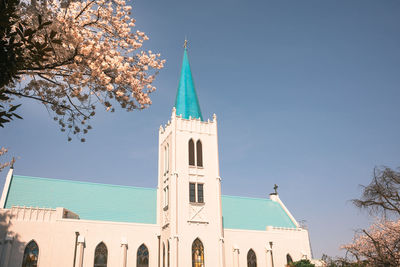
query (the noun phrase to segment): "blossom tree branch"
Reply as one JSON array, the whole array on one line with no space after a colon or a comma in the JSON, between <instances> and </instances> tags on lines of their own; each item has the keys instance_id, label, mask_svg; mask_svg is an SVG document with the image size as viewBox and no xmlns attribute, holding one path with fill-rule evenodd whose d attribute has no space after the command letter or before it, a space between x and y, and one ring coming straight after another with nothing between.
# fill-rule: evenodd
<instances>
[{"instance_id":1,"label":"blossom tree branch","mask_svg":"<svg viewBox=\"0 0 400 267\"><path fill-rule=\"evenodd\" d=\"M400 199L399 195L400 187L400 172L386 167L374 169L372 182L367 186L363 186L363 192L361 198L353 200L354 205L362 209L366 209L372 214L382 215L368 230L364 229L360 231L356 234L352 243L343 246L341 247L353 255L359 262L363 262L364 266L385 267L396 267L400 266Z\"/></svg>"},{"instance_id":2,"label":"blossom tree branch","mask_svg":"<svg viewBox=\"0 0 400 267\"><path fill-rule=\"evenodd\" d=\"M130 13L131 7L123 0L90 0L74 1L44 0L30 3L18 3L18 7L15 11L18 19L10 27L9 34L1 36L3 41L16 44L13 51L17 51L15 60L19 63L14 74L12 82L0 87L1 93L8 95L7 102L15 101L15 97L23 97L39 101L53 114L62 131L68 130L68 139L73 134L80 136L87 133L91 128L88 122L96 113L96 107L101 106L107 111L114 112L116 104L128 111L147 108L151 104L150 93L156 89L152 84L159 70L163 68L165 61L160 59L160 54L155 54L151 51L141 50L143 42L149 39L143 32L133 30L135 22ZM25 87L16 87L20 79L26 77L28 81ZM14 2L20 0L5 0Z\"/></svg>"}]
</instances>

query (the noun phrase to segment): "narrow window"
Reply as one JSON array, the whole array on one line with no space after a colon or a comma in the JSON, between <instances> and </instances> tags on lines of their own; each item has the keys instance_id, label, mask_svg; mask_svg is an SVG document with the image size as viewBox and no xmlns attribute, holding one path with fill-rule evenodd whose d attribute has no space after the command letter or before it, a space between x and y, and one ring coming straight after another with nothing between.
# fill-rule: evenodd
<instances>
[{"instance_id":1,"label":"narrow window","mask_svg":"<svg viewBox=\"0 0 400 267\"><path fill-rule=\"evenodd\" d=\"M167 267L170 267L170 243L168 240L167 247Z\"/></svg>"},{"instance_id":2,"label":"narrow window","mask_svg":"<svg viewBox=\"0 0 400 267\"><path fill-rule=\"evenodd\" d=\"M94 267L106 267L107 265L107 261L108 251L106 245L102 242L98 244L95 250L94 265Z\"/></svg>"},{"instance_id":3,"label":"narrow window","mask_svg":"<svg viewBox=\"0 0 400 267\"><path fill-rule=\"evenodd\" d=\"M169 144L167 144L165 148L165 173L168 173L169 171Z\"/></svg>"},{"instance_id":4,"label":"narrow window","mask_svg":"<svg viewBox=\"0 0 400 267\"><path fill-rule=\"evenodd\" d=\"M197 189L198 203L204 203L203 187L203 184L197 184Z\"/></svg>"},{"instance_id":5,"label":"narrow window","mask_svg":"<svg viewBox=\"0 0 400 267\"><path fill-rule=\"evenodd\" d=\"M192 247L192 267L204 267L204 248L202 243L198 238L193 242Z\"/></svg>"},{"instance_id":6,"label":"narrow window","mask_svg":"<svg viewBox=\"0 0 400 267\"><path fill-rule=\"evenodd\" d=\"M189 165L191 166L195 166L195 161L194 146L194 142L191 138L189 141L188 148L189 146Z\"/></svg>"},{"instance_id":7,"label":"narrow window","mask_svg":"<svg viewBox=\"0 0 400 267\"><path fill-rule=\"evenodd\" d=\"M196 144L197 160L197 166L203 167L201 166L203 166L202 151L202 144L200 140L198 140Z\"/></svg>"},{"instance_id":8,"label":"narrow window","mask_svg":"<svg viewBox=\"0 0 400 267\"><path fill-rule=\"evenodd\" d=\"M149 265L149 252L147 248L143 243L138 249L137 252L137 267L148 267Z\"/></svg>"},{"instance_id":9,"label":"narrow window","mask_svg":"<svg viewBox=\"0 0 400 267\"><path fill-rule=\"evenodd\" d=\"M190 202L196 202L195 191L195 183L189 183Z\"/></svg>"},{"instance_id":10,"label":"narrow window","mask_svg":"<svg viewBox=\"0 0 400 267\"><path fill-rule=\"evenodd\" d=\"M247 266L250 267L257 267L257 261L255 252L251 249L248 251L247 258Z\"/></svg>"},{"instance_id":11,"label":"narrow window","mask_svg":"<svg viewBox=\"0 0 400 267\"><path fill-rule=\"evenodd\" d=\"M164 195L164 209L167 209L169 204L169 186L166 186L163 191Z\"/></svg>"},{"instance_id":12,"label":"narrow window","mask_svg":"<svg viewBox=\"0 0 400 267\"><path fill-rule=\"evenodd\" d=\"M164 175L166 174L167 170L167 148L165 145L164 150Z\"/></svg>"},{"instance_id":13,"label":"narrow window","mask_svg":"<svg viewBox=\"0 0 400 267\"><path fill-rule=\"evenodd\" d=\"M164 152L165 153L164 157L165 161L164 163L165 167L164 166L165 171L163 172L168 173L169 169L169 145L168 143L165 147Z\"/></svg>"},{"instance_id":14,"label":"narrow window","mask_svg":"<svg viewBox=\"0 0 400 267\"><path fill-rule=\"evenodd\" d=\"M33 240L29 242L25 248L23 258L22 267L37 267L38 257L39 253L39 249L37 243Z\"/></svg>"},{"instance_id":15,"label":"narrow window","mask_svg":"<svg viewBox=\"0 0 400 267\"><path fill-rule=\"evenodd\" d=\"M165 244L163 241L163 253L162 262L162 266L165 267Z\"/></svg>"},{"instance_id":16,"label":"narrow window","mask_svg":"<svg viewBox=\"0 0 400 267\"><path fill-rule=\"evenodd\" d=\"M287 254L286 257L288 266L290 263L293 263L292 256L291 258L290 254Z\"/></svg>"}]
</instances>

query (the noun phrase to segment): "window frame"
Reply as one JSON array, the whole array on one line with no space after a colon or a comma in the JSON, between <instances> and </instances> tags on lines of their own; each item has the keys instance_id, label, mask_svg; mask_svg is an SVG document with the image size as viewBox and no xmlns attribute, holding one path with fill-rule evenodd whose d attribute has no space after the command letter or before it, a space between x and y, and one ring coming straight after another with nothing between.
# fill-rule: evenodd
<instances>
[{"instance_id":1,"label":"window frame","mask_svg":"<svg viewBox=\"0 0 400 267\"><path fill-rule=\"evenodd\" d=\"M145 266L149 267L149 250L147 246L143 243L138 248L136 254L136 267L141 266ZM143 263L139 261L146 261L147 259L147 265L146 262ZM146 254L147 251L147 256ZM139 254L140 252L140 256Z\"/></svg>"},{"instance_id":2,"label":"window frame","mask_svg":"<svg viewBox=\"0 0 400 267\"><path fill-rule=\"evenodd\" d=\"M96 267L107 267L108 265L108 249L106 245L103 241L101 241L96 245L94 253L94 261L93 266ZM105 263L96 263L96 259L97 253L98 253L102 252L100 251L101 249L105 249ZM100 252L98 252L99 249Z\"/></svg>"},{"instance_id":3,"label":"window frame","mask_svg":"<svg viewBox=\"0 0 400 267\"><path fill-rule=\"evenodd\" d=\"M188 164L190 168L200 168L200 169L204 167L203 147L201 139L197 139L196 143L193 138L190 138L188 142Z\"/></svg>"},{"instance_id":4,"label":"window frame","mask_svg":"<svg viewBox=\"0 0 400 267\"><path fill-rule=\"evenodd\" d=\"M198 139L196 143L196 151L195 156L196 154L196 161L195 159L196 165L196 166L202 168L203 166L203 154L202 143L200 139Z\"/></svg>"},{"instance_id":5,"label":"window frame","mask_svg":"<svg viewBox=\"0 0 400 267\"><path fill-rule=\"evenodd\" d=\"M26 244L24 251L23 257L23 261L21 266L24 267L30 265L32 262L26 262L31 259L28 254L29 253L31 253L36 256L36 259L33 260L33 264L37 264L33 266L35 266L37 267L39 262L39 256L40 252L39 247L36 241L34 240L32 240ZM37 251L37 253L34 252Z\"/></svg>"},{"instance_id":6,"label":"window frame","mask_svg":"<svg viewBox=\"0 0 400 267\"><path fill-rule=\"evenodd\" d=\"M170 243L168 239L167 242L167 267L170 267Z\"/></svg>"},{"instance_id":7,"label":"window frame","mask_svg":"<svg viewBox=\"0 0 400 267\"><path fill-rule=\"evenodd\" d=\"M166 255L165 250L165 242L163 242L163 246L162 257L162 266L165 267L165 253Z\"/></svg>"},{"instance_id":8,"label":"window frame","mask_svg":"<svg viewBox=\"0 0 400 267\"><path fill-rule=\"evenodd\" d=\"M191 253L192 263L192 267L200 267L198 266L204 267L205 265L205 251L203 242L198 238L197 238L193 241L192 246ZM200 254L199 256L200 258L200 262L196 261L195 256L195 250L199 250ZM199 260L198 258L197 260Z\"/></svg>"},{"instance_id":9,"label":"window frame","mask_svg":"<svg viewBox=\"0 0 400 267\"><path fill-rule=\"evenodd\" d=\"M196 189L197 196L196 194L197 199L197 203L202 204L205 202L204 199L204 183L196 183L196 185L197 191ZM200 194L199 185L201 188L201 198L202 198L200 202Z\"/></svg>"},{"instance_id":10,"label":"window frame","mask_svg":"<svg viewBox=\"0 0 400 267\"><path fill-rule=\"evenodd\" d=\"M170 162L169 155L169 143L166 143L163 147L163 153L164 151L163 155L164 161L163 166L164 176L168 174L169 172L170 164L169 160Z\"/></svg>"},{"instance_id":11,"label":"window frame","mask_svg":"<svg viewBox=\"0 0 400 267\"><path fill-rule=\"evenodd\" d=\"M189 201L191 204L195 204L202 205L205 203L204 190L204 183L190 182L189 183ZM201 193L202 201L200 201L200 194L199 185L202 190L201 189ZM194 186L192 191L192 185ZM192 196L192 192L194 193Z\"/></svg>"},{"instance_id":12,"label":"window frame","mask_svg":"<svg viewBox=\"0 0 400 267\"><path fill-rule=\"evenodd\" d=\"M195 144L193 139L191 137L188 142L188 162L190 167L196 167L196 161L195 154L196 156L195 149Z\"/></svg>"},{"instance_id":13,"label":"window frame","mask_svg":"<svg viewBox=\"0 0 400 267\"><path fill-rule=\"evenodd\" d=\"M252 248L250 248L247 254L247 267L257 267L257 256L255 252ZM251 261L254 260L254 262Z\"/></svg>"},{"instance_id":14,"label":"window frame","mask_svg":"<svg viewBox=\"0 0 400 267\"><path fill-rule=\"evenodd\" d=\"M164 199L163 208L165 210L167 210L169 205L169 186L167 185L163 190Z\"/></svg>"},{"instance_id":15,"label":"window frame","mask_svg":"<svg viewBox=\"0 0 400 267\"><path fill-rule=\"evenodd\" d=\"M189 202L192 203L196 203L196 183L193 182L189 182ZM192 197L192 185L194 186L193 191L194 195L193 193L193 198ZM193 199L193 201L191 200Z\"/></svg>"}]
</instances>

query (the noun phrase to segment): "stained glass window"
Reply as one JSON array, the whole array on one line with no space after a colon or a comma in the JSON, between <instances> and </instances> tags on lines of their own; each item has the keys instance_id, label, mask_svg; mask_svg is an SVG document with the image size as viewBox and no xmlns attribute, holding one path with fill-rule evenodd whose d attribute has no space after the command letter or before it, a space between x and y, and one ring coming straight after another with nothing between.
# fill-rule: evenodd
<instances>
[{"instance_id":1,"label":"stained glass window","mask_svg":"<svg viewBox=\"0 0 400 267\"><path fill-rule=\"evenodd\" d=\"M195 193L195 183L189 183L190 202L196 202Z\"/></svg>"},{"instance_id":2,"label":"stained glass window","mask_svg":"<svg viewBox=\"0 0 400 267\"><path fill-rule=\"evenodd\" d=\"M203 167L201 166L203 166L202 153L202 144L200 140L199 139L196 143L197 162L197 166Z\"/></svg>"},{"instance_id":3,"label":"stained glass window","mask_svg":"<svg viewBox=\"0 0 400 267\"><path fill-rule=\"evenodd\" d=\"M203 185L203 184L198 183L197 185L197 189L198 203L204 203Z\"/></svg>"},{"instance_id":4,"label":"stained glass window","mask_svg":"<svg viewBox=\"0 0 400 267\"><path fill-rule=\"evenodd\" d=\"M195 166L195 159L194 146L194 142L191 138L189 141L188 148L189 146L189 165L194 166Z\"/></svg>"},{"instance_id":5,"label":"stained glass window","mask_svg":"<svg viewBox=\"0 0 400 267\"><path fill-rule=\"evenodd\" d=\"M98 244L95 250L94 265L94 267L107 267L107 263L108 251L106 245L102 242Z\"/></svg>"},{"instance_id":6,"label":"stained glass window","mask_svg":"<svg viewBox=\"0 0 400 267\"><path fill-rule=\"evenodd\" d=\"M192 267L204 267L204 248L202 243L198 238L193 242L192 247Z\"/></svg>"},{"instance_id":7,"label":"stained glass window","mask_svg":"<svg viewBox=\"0 0 400 267\"><path fill-rule=\"evenodd\" d=\"M138 249L137 254L137 267L148 267L149 265L149 252L147 248L143 243Z\"/></svg>"},{"instance_id":8,"label":"stained glass window","mask_svg":"<svg viewBox=\"0 0 400 267\"><path fill-rule=\"evenodd\" d=\"M38 258L39 252L38 244L33 240L29 242L25 248L24 253L22 267L37 267Z\"/></svg>"},{"instance_id":9,"label":"stained glass window","mask_svg":"<svg viewBox=\"0 0 400 267\"><path fill-rule=\"evenodd\" d=\"M247 266L250 267L257 267L257 261L255 252L251 249L250 249L247 255Z\"/></svg>"}]
</instances>

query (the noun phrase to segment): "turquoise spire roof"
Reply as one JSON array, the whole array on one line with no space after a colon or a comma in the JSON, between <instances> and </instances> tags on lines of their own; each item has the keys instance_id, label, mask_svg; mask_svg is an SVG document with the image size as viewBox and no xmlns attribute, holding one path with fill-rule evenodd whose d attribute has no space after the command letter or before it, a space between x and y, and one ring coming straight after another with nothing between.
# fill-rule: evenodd
<instances>
[{"instance_id":1,"label":"turquoise spire roof","mask_svg":"<svg viewBox=\"0 0 400 267\"><path fill-rule=\"evenodd\" d=\"M182 65L180 80L175 102L176 114L178 115L182 115L183 118L188 119L190 117L195 118L199 118L203 120L193 80L191 70L187 53L187 48L185 47Z\"/></svg>"}]
</instances>

